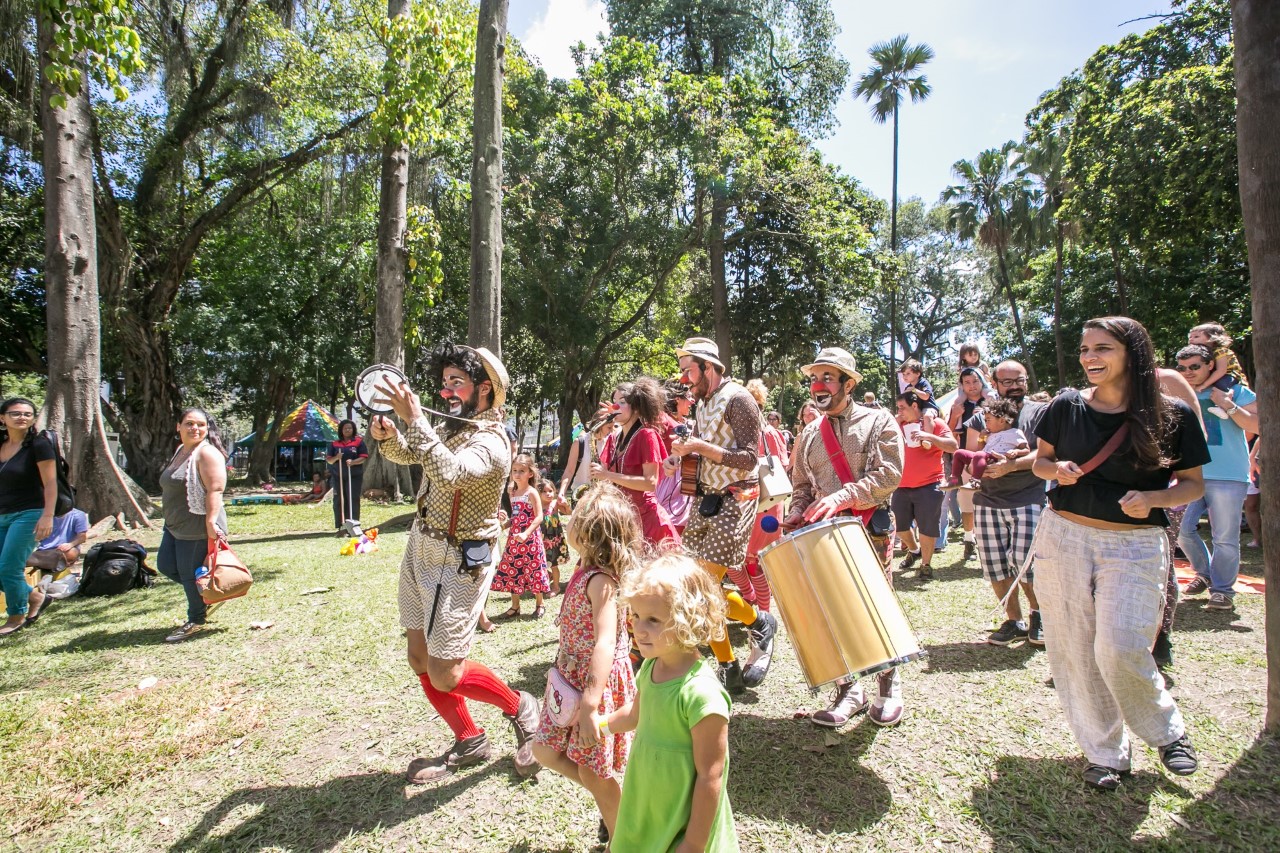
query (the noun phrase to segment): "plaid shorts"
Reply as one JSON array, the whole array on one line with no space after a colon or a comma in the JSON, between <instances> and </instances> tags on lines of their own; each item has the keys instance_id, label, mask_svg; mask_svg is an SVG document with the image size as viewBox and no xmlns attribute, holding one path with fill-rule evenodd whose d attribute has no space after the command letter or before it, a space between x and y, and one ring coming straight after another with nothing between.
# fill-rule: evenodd
<instances>
[{"instance_id":1,"label":"plaid shorts","mask_svg":"<svg viewBox=\"0 0 1280 853\"><path fill-rule=\"evenodd\" d=\"M982 506L974 506L974 527L980 564L985 578L990 582L1014 579L1029 553L1036 528L1043 508L1040 504L1008 509L999 509ZM1032 567L1023 578L1023 582L1032 584L1034 572Z\"/></svg>"}]
</instances>

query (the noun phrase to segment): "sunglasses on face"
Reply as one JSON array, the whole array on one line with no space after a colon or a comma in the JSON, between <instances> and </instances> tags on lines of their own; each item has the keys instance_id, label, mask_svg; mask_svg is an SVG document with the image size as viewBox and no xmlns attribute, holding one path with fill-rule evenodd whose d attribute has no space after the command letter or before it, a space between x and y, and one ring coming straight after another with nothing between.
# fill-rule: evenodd
<instances>
[{"instance_id":1,"label":"sunglasses on face","mask_svg":"<svg viewBox=\"0 0 1280 853\"><path fill-rule=\"evenodd\" d=\"M1197 371L1202 369L1206 366L1203 364L1191 364L1187 365L1179 364L1175 367L1176 372L1183 373Z\"/></svg>"}]
</instances>

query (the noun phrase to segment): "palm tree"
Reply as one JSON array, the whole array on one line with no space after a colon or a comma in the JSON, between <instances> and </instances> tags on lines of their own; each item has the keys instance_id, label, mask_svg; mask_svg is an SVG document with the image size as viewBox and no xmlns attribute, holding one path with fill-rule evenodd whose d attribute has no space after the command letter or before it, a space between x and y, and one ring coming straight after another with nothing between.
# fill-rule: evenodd
<instances>
[{"instance_id":1,"label":"palm tree","mask_svg":"<svg viewBox=\"0 0 1280 853\"><path fill-rule=\"evenodd\" d=\"M893 116L893 159L891 213L891 251L896 254L897 246L898 162L899 154L899 108L905 95L909 95L912 102L924 101L931 92L931 88L920 69L935 57L935 51L927 44L908 45L908 35L902 34L888 41L874 44L869 52L874 64L859 78L854 95L871 103L871 115L881 125ZM894 355L897 337L896 293L897 289L895 281L891 286L889 361L889 392L891 397L895 395L897 388L894 378Z\"/></svg>"},{"instance_id":2,"label":"palm tree","mask_svg":"<svg viewBox=\"0 0 1280 853\"><path fill-rule=\"evenodd\" d=\"M1040 201L1037 219L1039 228L1052 234L1055 250L1054 310L1054 335L1058 388L1066 384L1065 354L1062 336L1062 295L1064 271L1064 246L1066 239L1072 235L1075 224L1061 217L1061 208L1072 187L1066 173L1066 154L1067 141L1064 135L1051 131L1036 141L1025 143L1022 147L1019 166L1022 174L1031 177L1038 186Z\"/></svg>"},{"instance_id":3,"label":"palm tree","mask_svg":"<svg viewBox=\"0 0 1280 853\"><path fill-rule=\"evenodd\" d=\"M1018 173L1014 162L1019 146L1010 140L999 148L985 150L973 161L961 160L953 165L953 173L960 182L943 190L942 201L952 205L948 215L948 224L962 240L974 241L996 254L996 281L1008 298L1023 362L1028 369L1031 389L1035 390L1038 385L1025 340L1010 271L1010 254L1024 237L1033 197L1030 179Z\"/></svg>"}]
</instances>

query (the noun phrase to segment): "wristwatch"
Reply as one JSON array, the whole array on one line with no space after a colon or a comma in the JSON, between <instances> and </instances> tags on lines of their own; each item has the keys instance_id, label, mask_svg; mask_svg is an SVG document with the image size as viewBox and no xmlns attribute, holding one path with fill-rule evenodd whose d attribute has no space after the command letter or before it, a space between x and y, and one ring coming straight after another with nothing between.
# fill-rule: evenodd
<instances>
[{"instance_id":1,"label":"wristwatch","mask_svg":"<svg viewBox=\"0 0 1280 853\"><path fill-rule=\"evenodd\" d=\"M1232 405L1234 406L1230 409L1225 410L1226 414L1230 417L1237 413L1241 408L1237 405Z\"/></svg>"}]
</instances>

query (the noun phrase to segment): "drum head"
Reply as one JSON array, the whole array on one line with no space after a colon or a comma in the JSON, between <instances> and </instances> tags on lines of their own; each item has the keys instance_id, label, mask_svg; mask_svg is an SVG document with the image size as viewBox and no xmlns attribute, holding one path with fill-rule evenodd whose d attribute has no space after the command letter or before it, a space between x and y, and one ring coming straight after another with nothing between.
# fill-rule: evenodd
<instances>
[{"instance_id":1,"label":"drum head","mask_svg":"<svg viewBox=\"0 0 1280 853\"><path fill-rule=\"evenodd\" d=\"M407 381L405 375L393 365L377 364L368 368L361 373L355 384L355 397L357 404L367 411L374 414L389 414L393 411L388 400L376 390L377 386L394 386Z\"/></svg>"}]
</instances>

